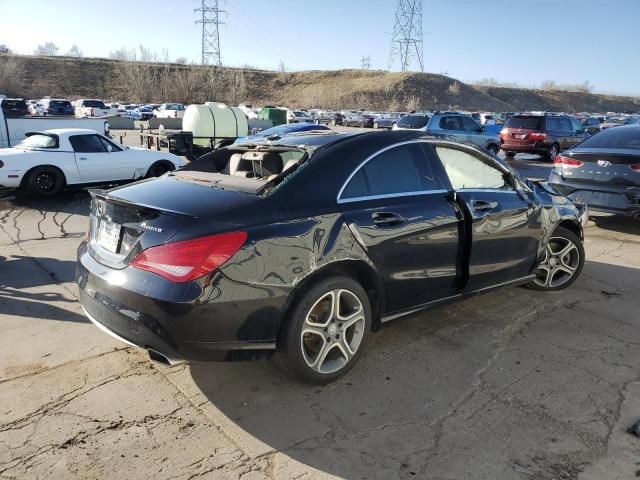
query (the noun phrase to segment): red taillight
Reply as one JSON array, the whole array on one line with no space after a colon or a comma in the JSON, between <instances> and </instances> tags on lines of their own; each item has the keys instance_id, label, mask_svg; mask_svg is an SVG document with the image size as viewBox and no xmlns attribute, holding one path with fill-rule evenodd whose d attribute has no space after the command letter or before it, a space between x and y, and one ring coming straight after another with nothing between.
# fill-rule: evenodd
<instances>
[{"instance_id":1,"label":"red taillight","mask_svg":"<svg viewBox=\"0 0 640 480\"><path fill-rule=\"evenodd\" d=\"M573 167L573 168L582 166L583 162L581 161L559 155L557 156L556 156L554 160L554 164L559 165L563 165L567 167Z\"/></svg>"},{"instance_id":2,"label":"red taillight","mask_svg":"<svg viewBox=\"0 0 640 480\"><path fill-rule=\"evenodd\" d=\"M532 133L527 137L531 140L538 141L545 140L547 137L546 133Z\"/></svg>"},{"instance_id":3,"label":"red taillight","mask_svg":"<svg viewBox=\"0 0 640 480\"><path fill-rule=\"evenodd\" d=\"M144 250L135 257L130 265L136 268L149 271L175 282L185 282L194 280L207 274L221 266L234 255L240 249L247 239L247 232L231 232L161 245Z\"/></svg>"},{"instance_id":4,"label":"red taillight","mask_svg":"<svg viewBox=\"0 0 640 480\"><path fill-rule=\"evenodd\" d=\"M500 132L500 135L508 135L509 131L507 128L503 128Z\"/></svg>"},{"instance_id":5,"label":"red taillight","mask_svg":"<svg viewBox=\"0 0 640 480\"><path fill-rule=\"evenodd\" d=\"M640 163L635 164L629 165L629 166L633 171L640 172Z\"/></svg>"}]
</instances>

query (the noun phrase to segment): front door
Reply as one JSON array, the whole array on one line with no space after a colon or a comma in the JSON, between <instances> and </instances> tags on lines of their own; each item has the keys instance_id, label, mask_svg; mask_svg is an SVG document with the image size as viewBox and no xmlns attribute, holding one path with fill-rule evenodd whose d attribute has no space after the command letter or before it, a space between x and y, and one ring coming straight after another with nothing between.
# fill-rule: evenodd
<instances>
[{"instance_id":1,"label":"front door","mask_svg":"<svg viewBox=\"0 0 640 480\"><path fill-rule=\"evenodd\" d=\"M74 151L77 167L83 182L84 183L95 183L99 182L124 180L133 178L133 168L122 153L122 150L118 146L96 134L73 135L69 139Z\"/></svg>"},{"instance_id":2,"label":"front door","mask_svg":"<svg viewBox=\"0 0 640 480\"><path fill-rule=\"evenodd\" d=\"M436 147L437 154L442 162L457 196L461 199L467 211L470 234L467 238L470 243L467 248L468 266L466 290L472 291L496 285L525 277L531 274L537 263L538 246L542 238L541 210L537 204L518 189L517 180L510 172L491 158L473 150L450 145Z\"/></svg>"},{"instance_id":3,"label":"front door","mask_svg":"<svg viewBox=\"0 0 640 480\"><path fill-rule=\"evenodd\" d=\"M392 312L424 304L453 294L457 285L456 280L460 272L458 266L459 231L462 220L462 214L445 187L442 170L437 161L428 157L429 153L422 142L411 142L384 149L355 171L341 191L338 203L348 225L382 275L385 283L387 296L387 312ZM440 168L436 171L433 164Z\"/></svg>"}]
</instances>

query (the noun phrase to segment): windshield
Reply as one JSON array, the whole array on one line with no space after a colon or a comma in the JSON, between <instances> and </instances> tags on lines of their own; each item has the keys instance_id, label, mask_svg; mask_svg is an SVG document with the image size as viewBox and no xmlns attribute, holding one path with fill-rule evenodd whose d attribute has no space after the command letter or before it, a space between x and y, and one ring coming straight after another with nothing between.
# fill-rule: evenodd
<instances>
[{"instance_id":1,"label":"windshield","mask_svg":"<svg viewBox=\"0 0 640 480\"><path fill-rule=\"evenodd\" d=\"M56 148L57 144L56 138L51 136L39 134L35 134L27 137L16 146L22 148Z\"/></svg>"},{"instance_id":2,"label":"windshield","mask_svg":"<svg viewBox=\"0 0 640 480\"><path fill-rule=\"evenodd\" d=\"M70 106L70 102L69 101L65 101L53 100L51 101L50 101L49 105L53 107L65 107Z\"/></svg>"},{"instance_id":3,"label":"windshield","mask_svg":"<svg viewBox=\"0 0 640 480\"><path fill-rule=\"evenodd\" d=\"M294 115L297 117L304 117L307 115L303 112L297 111L294 111Z\"/></svg>"},{"instance_id":4,"label":"windshield","mask_svg":"<svg viewBox=\"0 0 640 480\"><path fill-rule=\"evenodd\" d=\"M607 123L619 124L623 124L624 123L624 119L619 117L612 117L614 118L609 118L607 121Z\"/></svg>"}]
</instances>

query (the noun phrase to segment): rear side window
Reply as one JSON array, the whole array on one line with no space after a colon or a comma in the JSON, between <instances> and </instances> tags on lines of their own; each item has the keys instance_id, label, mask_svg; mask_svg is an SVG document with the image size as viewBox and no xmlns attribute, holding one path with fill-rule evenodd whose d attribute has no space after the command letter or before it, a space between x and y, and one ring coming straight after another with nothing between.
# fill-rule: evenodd
<instances>
[{"instance_id":1,"label":"rear side window","mask_svg":"<svg viewBox=\"0 0 640 480\"><path fill-rule=\"evenodd\" d=\"M501 170L487 162L482 161L481 159L464 151L442 146L437 146L436 151L443 165L454 189L458 190L463 189L511 189L506 179L505 175Z\"/></svg>"},{"instance_id":2,"label":"rear side window","mask_svg":"<svg viewBox=\"0 0 640 480\"><path fill-rule=\"evenodd\" d=\"M462 117L456 116L445 116L440 119L439 125L441 129L448 130L457 130L459 131L464 130L462 119Z\"/></svg>"},{"instance_id":3,"label":"rear side window","mask_svg":"<svg viewBox=\"0 0 640 480\"><path fill-rule=\"evenodd\" d=\"M422 115L407 115L399 120L397 123L398 127L419 129L424 127L428 124L429 117Z\"/></svg>"},{"instance_id":4,"label":"rear side window","mask_svg":"<svg viewBox=\"0 0 640 480\"><path fill-rule=\"evenodd\" d=\"M579 148L592 148L615 149L629 149L640 150L640 128L630 127L617 127L608 129L588 138L579 144Z\"/></svg>"},{"instance_id":5,"label":"rear side window","mask_svg":"<svg viewBox=\"0 0 640 480\"><path fill-rule=\"evenodd\" d=\"M542 117L526 116L513 116L506 121L505 128L518 128L525 129L540 130Z\"/></svg>"},{"instance_id":6,"label":"rear side window","mask_svg":"<svg viewBox=\"0 0 640 480\"><path fill-rule=\"evenodd\" d=\"M100 138L96 135L77 135L75 136L71 136L69 140L75 152L82 153L102 153L106 152L105 147L103 143Z\"/></svg>"},{"instance_id":7,"label":"rear side window","mask_svg":"<svg viewBox=\"0 0 640 480\"><path fill-rule=\"evenodd\" d=\"M356 172L342 192L340 199L354 199L352 198L419 192L444 188L434 174L428 161L425 152L419 143L412 143L392 148L381 153L370 160Z\"/></svg>"}]
</instances>

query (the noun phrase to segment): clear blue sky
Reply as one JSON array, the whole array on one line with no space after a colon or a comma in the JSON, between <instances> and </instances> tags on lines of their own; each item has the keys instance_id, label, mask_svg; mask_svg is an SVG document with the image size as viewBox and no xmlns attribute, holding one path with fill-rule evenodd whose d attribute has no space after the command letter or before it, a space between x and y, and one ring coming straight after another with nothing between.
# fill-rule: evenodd
<instances>
[{"instance_id":1,"label":"clear blue sky","mask_svg":"<svg viewBox=\"0 0 640 480\"><path fill-rule=\"evenodd\" d=\"M424 0L423 31L431 33L424 38L425 71L448 74L465 82L489 77L530 86L548 79L561 83L576 83L588 80L600 91L640 94L640 0ZM371 57L372 68L386 70L396 1L392 0L221 0L222 6L228 13L221 31L223 63L234 66L248 65L275 70L281 59L289 70L359 68L362 55ZM158 52L167 49L171 58L182 56L195 61L200 59L200 29L194 22L199 0L0 0L0 41L20 53L32 53L38 44L51 41L57 44L63 53L75 43L88 56L104 56L121 47L132 48L142 44Z\"/></svg>"}]
</instances>

